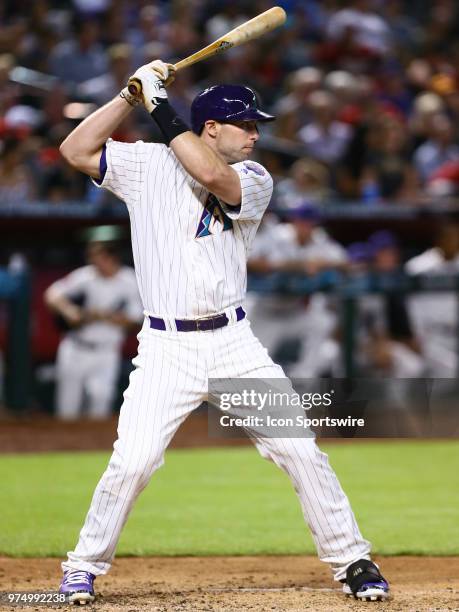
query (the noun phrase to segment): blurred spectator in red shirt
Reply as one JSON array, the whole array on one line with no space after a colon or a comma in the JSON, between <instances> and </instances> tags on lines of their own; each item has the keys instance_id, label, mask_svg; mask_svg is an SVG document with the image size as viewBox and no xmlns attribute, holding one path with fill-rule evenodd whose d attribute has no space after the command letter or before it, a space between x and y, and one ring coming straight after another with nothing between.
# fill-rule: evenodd
<instances>
[{"instance_id":1,"label":"blurred spectator in red shirt","mask_svg":"<svg viewBox=\"0 0 459 612\"><path fill-rule=\"evenodd\" d=\"M454 127L451 121L446 115L439 114L434 117L430 131L430 138L416 149L413 160L416 168L423 183L427 182L434 172L448 162L459 161L459 147L455 141Z\"/></svg>"},{"instance_id":2,"label":"blurred spectator in red shirt","mask_svg":"<svg viewBox=\"0 0 459 612\"><path fill-rule=\"evenodd\" d=\"M384 18L374 11L371 0L352 0L342 9L337 11L330 16L326 29L326 42L318 51L318 57L329 65L345 69L354 72L370 70L371 66L389 54L392 48L391 30Z\"/></svg>"}]
</instances>

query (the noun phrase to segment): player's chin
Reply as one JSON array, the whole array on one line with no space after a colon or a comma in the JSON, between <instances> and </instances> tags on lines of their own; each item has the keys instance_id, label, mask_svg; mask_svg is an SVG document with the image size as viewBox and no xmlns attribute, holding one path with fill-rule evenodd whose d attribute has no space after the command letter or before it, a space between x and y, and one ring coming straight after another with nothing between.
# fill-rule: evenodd
<instances>
[{"instance_id":1,"label":"player's chin","mask_svg":"<svg viewBox=\"0 0 459 612\"><path fill-rule=\"evenodd\" d=\"M249 159L253 152L253 147L244 147L241 151L241 157L240 161L245 161L243 160Z\"/></svg>"}]
</instances>

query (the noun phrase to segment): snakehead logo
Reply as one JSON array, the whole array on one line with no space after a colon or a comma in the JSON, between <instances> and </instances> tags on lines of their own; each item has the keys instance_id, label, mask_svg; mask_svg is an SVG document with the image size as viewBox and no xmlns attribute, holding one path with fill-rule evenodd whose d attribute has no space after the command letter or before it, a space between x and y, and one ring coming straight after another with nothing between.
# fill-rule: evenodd
<instances>
[{"instance_id":1,"label":"snakehead logo","mask_svg":"<svg viewBox=\"0 0 459 612\"><path fill-rule=\"evenodd\" d=\"M213 194L210 193L204 205L204 209L196 233L195 238L201 238L205 236L216 234L233 229L233 222L224 212L218 200Z\"/></svg>"}]
</instances>

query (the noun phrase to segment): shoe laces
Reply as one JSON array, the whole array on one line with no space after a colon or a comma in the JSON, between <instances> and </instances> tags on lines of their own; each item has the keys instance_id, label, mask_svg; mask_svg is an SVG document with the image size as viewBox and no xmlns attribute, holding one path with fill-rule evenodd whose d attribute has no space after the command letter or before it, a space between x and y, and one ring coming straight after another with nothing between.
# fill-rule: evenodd
<instances>
[{"instance_id":1,"label":"shoe laces","mask_svg":"<svg viewBox=\"0 0 459 612\"><path fill-rule=\"evenodd\" d=\"M64 577L64 582L69 585L73 584L82 583L88 583L91 585L93 581L93 575L89 572L77 570L70 570Z\"/></svg>"}]
</instances>

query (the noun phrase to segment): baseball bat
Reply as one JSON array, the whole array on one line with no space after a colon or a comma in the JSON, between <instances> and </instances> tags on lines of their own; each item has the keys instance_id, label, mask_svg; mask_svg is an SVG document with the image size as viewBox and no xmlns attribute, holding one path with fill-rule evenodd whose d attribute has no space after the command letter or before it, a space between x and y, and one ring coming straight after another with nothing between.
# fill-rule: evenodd
<instances>
[{"instance_id":1,"label":"baseball bat","mask_svg":"<svg viewBox=\"0 0 459 612\"><path fill-rule=\"evenodd\" d=\"M257 38L266 33L285 23L286 19L286 13L281 7L276 6L243 23L209 45L175 64L176 71L180 70L193 64L213 56L226 50ZM139 79L131 77L128 82L128 86L129 92L133 95L140 95L142 91L142 85Z\"/></svg>"}]
</instances>

